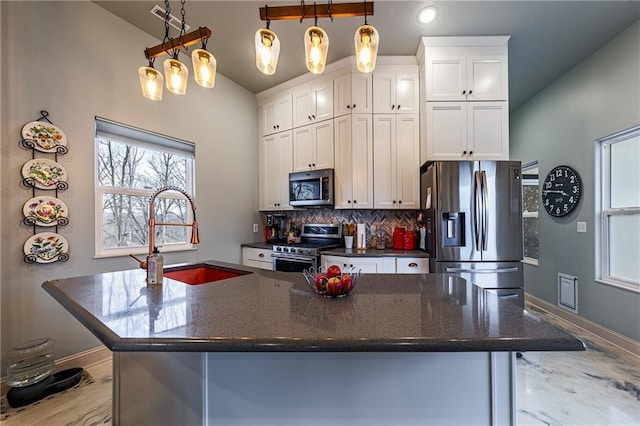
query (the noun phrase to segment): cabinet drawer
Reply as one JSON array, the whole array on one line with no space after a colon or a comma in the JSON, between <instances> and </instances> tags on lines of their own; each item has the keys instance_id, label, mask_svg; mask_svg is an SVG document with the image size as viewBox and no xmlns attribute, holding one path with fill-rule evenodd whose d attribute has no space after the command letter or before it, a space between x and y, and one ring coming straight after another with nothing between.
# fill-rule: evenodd
<instances>
[{"instance_id":1,"label":"cabinet drawer","mask_svg":"<svg viewBox=\"0 0 640 426\"><path fill-rule=\"evenodd\" d=\"M268 249L263 249L248 247L243 247L242 253L243 255L243 265L248 266L272 270L272 250Z\"/></svg>"},{"instance_id":2,"label":"cabinet drawer","mask_svg":"<svg viewBox=\"0 0 640 426\"><path fill-rule=\"evenodd\" d=\"M398 257L396 260L396 273L401 274L414 274L429 273L429 258L420 258Z\"/></svg>"}]
</instances>

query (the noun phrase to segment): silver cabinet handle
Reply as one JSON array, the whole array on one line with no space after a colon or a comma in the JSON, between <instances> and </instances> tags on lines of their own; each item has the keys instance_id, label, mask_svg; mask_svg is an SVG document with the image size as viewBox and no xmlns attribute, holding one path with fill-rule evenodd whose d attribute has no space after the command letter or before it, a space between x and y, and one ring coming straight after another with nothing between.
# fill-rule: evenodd
<instances>
[{"instance_id":1,"label":"silver cabinet handle","mask_svg":"<svg viewBox=\"0 0 640 426\"><path fill-rule=\"evenodd\" d=\"M454 272L469 273L484 274L507 273L517 272L519 268L515 267L502 268L494 269L478 269L456 268L446 267L444 272Z\"/></svg>"}]
</instances>

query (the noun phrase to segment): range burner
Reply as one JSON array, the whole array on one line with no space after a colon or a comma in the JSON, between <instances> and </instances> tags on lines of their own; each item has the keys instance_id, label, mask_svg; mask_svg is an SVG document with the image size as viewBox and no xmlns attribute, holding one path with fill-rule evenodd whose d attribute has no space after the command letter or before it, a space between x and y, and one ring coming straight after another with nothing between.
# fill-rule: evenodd
<instances>
[{"instance_id":1,"label":"range burner","mask_svg":"<svg viewBox=\"0 0 640 426\"><path fill-rule=\"evenodd\" d=\"M320 251L332 248L340 247L342 234L341 229L341 225L337 224L306 224L302 226L301 243L285 244L273 245L273 252L281 256L292 255L297 255L312 256L316 257L320 256Z\"/></svg>"}]
</instances>

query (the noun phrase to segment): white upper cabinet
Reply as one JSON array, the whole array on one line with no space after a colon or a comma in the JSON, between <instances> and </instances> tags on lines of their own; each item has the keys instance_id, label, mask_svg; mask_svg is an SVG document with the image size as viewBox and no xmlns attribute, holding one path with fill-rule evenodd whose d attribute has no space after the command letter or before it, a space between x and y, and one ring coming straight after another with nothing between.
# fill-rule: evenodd
<instances>
[{"instance_id":1,"label":"white upper cabinet","mask_svg":"<svg viewBox=\"0 0 640 426\"><path fill-rule=\"evenodd\" d=\"M509 156L508 136L509 132L508 117L508 102L427 102L426 114L427 152L427 158L434 161L439 160L507 160Z\"/></svg>"},{"instance_id":2,"label":"white upper cabinet","mask_svg":"<svg viewBox=\"0 0 640 426\"><path fill-rule=\"evenodd\" d=\"M263 137L260 145L259 154L260 161L259 166L260 185L259 188L259 209L268 211L275 210L290 210L288 188L289 174L292 170L292 131L286 131Z\"/></svg>"},{"instance_id":3,"label":"white upper cabinet","mask_svg":"<svg viewBox=\"0 0 640 426\"><path fill-rule=\"evenodd\" d=\"M372 101L372 75L361 73L349 73L334 79L334 116L337 117L347 114L356 113L371 113L373 110Z\"/></svg>"},{"instance_id":4,"label":"white upper cabinet","mask_svg":"<svg viewBox=\"0 0 640 426\"><path fill-rule=\"evenodd\" d=\"M293 132L293 172L324 169L334 167L334 125L333 120L327 120L322 122L294 129Z\"/></svg>"},{"instance_id":5,"label":"white upper cabinet","mask_svg":"<svg viewBox=\"0 0 640 426\"><path fill-rule=\"evenodd\" d=\"M374 114L374 199L374 207L381 209L419 209L419 119L418 114L397 115L391 114Z\"/></svg>"},{"instance_id":6,"label":"white upper cabinet","mask_svg":"<svg viewBox=\"0 0 640 426\"><path fill-rule=\"evenodd\" d=\"M373 153L372 114L348 114L334 119L335 134L335 209L344 209L373 208Z\"/></svg>"},{"instance_id":7,"label":"white upper cabinet","mask_svg":"<svg viewBox=\"0 0 640 426\"><path fill-rule=\"evenodd\" d=\"M424 49L424 70L426 74L426 101L478 101L482 100L491 101L508 101L508 59L507 46L508 36L494 37L423 37Z\"/></svg>"},{"instance_id":8,"label":"white upper cabinet","mask_svg":"<svg viewBox=\"0 0 640 426\"><path fill-rule=\"evenodd\" d=\"M441 160L509 160L508 44L509 36L489 36L485 37L424 37L418 53L425 92L422 101L426 104L423 110L421 128L421 162Z\"/></svg>"},{"instance_id":9,"label":"white upper cabinet","mask_svg":"<svg viewBox=\"0 0 640 426\"><path fill-rule=\"evenodd\" d=\"M265 103L260 107L261 111L261 128L263 136L291 129L293 124L292 95L287 93Z\"/></svg>"},{"instance_id":10,"label":"white upper cabinet","mask_svg":"<svg viewBox=\"0 0 640 426\"><path fill-rule=\"evenodd\" d=\"M333 118L334 113L333 110L333 79L323 79L304 84L294 89L293 96L293 127L298 127Z\"/></svg>"},{"instance_id":11,"label":"white upper cabinet","mask_svg":"<svg viewBox=\"0 0 640 426\"><path fill-rule=\"evenodd\" d=\"M373 113L404 113L408 114L419 113L419 88L418 69L417 65L379 65L373 73Z\"/></svg>"}]
</instances>

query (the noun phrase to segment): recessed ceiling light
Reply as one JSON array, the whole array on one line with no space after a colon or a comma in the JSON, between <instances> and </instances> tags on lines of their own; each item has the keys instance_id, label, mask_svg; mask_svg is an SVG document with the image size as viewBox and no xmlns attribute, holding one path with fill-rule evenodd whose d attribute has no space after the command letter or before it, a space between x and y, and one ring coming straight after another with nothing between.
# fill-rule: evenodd
<instances>
[{"instance_id":1,"label":"recessed ceiling light","mask_svg":"<svg viewBox=\"0 0 640 426\"><path fill-rule=\"evenodd\" d=\"M421 23L429 23L433 21L434 21L438 14L438 9L434 6L427 6L420 10L418 14L418 21Z\"/></svg>"}]
</instances>

